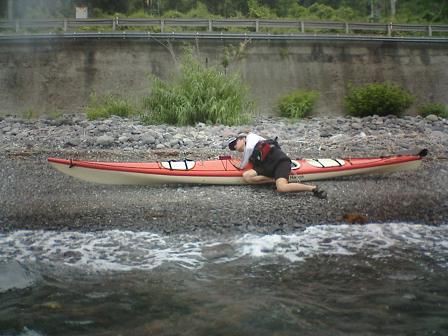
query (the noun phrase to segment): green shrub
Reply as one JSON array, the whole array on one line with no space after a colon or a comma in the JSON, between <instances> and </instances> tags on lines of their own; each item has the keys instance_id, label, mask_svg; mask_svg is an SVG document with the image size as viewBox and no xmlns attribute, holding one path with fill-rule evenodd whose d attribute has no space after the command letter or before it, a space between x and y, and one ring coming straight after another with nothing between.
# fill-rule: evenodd
<instances>
[{"instance_id":1,"label":"green shrub","mask_svg":"<svg viewBox=\"0 0 448 336\"><path fill-rule=\"evenodd\" d=\"M280 113L281 116L291 118L302 118L306 117L310 115L313 109L315 103L319 96L318 92L314 91L296 90L296 91L281 97L278 104Z\"/></svg>"},{"instance_id":2,"label":"green shrub","mask_svg":"<svg viewBox=\"0 0 448 336\"><path fill-rule=\"evenodd\" d=\"M353 116L362 117L372 115L377 115L381 116L392 115L400 116L414 101L414 97L409 92L394 84L390 83L374 83L354 88L349 86L349 92L345 99L346 108L348 113Z\"/></svg>"},{"instance_id":3,"label":"green shrub","mask_svg":"<svg viewBox=\"0 0 448 336\"><path fill-rule=\"evenodd\" d=\"M163 14L163 18L183 18L184 16L185 15L176 10L169 10Z\"/></svg>"},{"instance_id":4,"label":"green shrub","mask_svg":"<svg viewBox=\"0 0 448 336\"><path fill-rule=\"evenodd\" d=\"M419 114L424 117L425 117L432 114L443 118L448 118L448 106L438 103L428 103L422 106L421 106L419 110Z\"/></svg>"},{"instance_id":5,"label":"green shrub","mask_svg":"<svg viewBox=\"0 0 448 336\"><path fill-rule=\"evenodd\" d=\"M206 5L200 2L199 1L196 5L196 7L191 9L186 15L186 17L191 18L212 18L212 15L208 10Z\"/></svg>"},{"instance_id":6,"label":"green shrub","mask_svg":"<svg viewBox=\"0 0 448 336\"><path fill-rule=\"evenodd\" d=\"M335 9L329 6L322 4L317 3L313 3L308 9L309 14L317 19L322 20L331 20L334 18L335 14Z\"/></svg>"},{"instance_id":7,"label":"green shrub","mask_svg":"<svg viewBox=\"0 0 448 336\"><path fill-rule=\"evenodd\" d=\"M154 78L150 95L144 98L144 107L146 112L142 114L142 121L146 123L163 123L181 125L193 125L199 122L214 124L236 125L245 123L250 120L250 114L254 104L248 100L248 91L237 75L226 75L212 67L207 67L199 63L190 52L185 55L182 61L180 72L171 83Z\"/></svg>"},{"instance_id":8,"label":"green shrub","mask_svg":"<svg viewBox=\"0 0 448 336\"><path fill-rule=\"evenodd\" d=\"M86 115L89 120L103 119L114 115L122 117L128 117L135 114L135 107L128 101L116 95L110 94L103 96L99 97L95 94L91 95L89 103L86 109Z\"/></svg>"},{"instance_id":9,"label":"green shrub","mask_svg":"<svg viewBox=\"0 0 448 336\"><path fill-rule=\"evenodd\" d=\"M264 19L271 18L275 18L276 16L272 9L270 7L260 4L258 0L248 0L248 16L251 18L260 18Z\"/></svg>"}]
</instances>

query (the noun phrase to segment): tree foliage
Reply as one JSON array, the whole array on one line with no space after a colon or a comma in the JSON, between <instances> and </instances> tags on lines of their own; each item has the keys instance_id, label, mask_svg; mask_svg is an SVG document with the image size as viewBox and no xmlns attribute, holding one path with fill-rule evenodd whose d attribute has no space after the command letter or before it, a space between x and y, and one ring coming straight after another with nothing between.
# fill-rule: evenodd
<instances>
[{"instance_id":1,"label":"tree foliage","mask_svg":"<svg viewBox=\"0 0 448 336\"><path fill-rule=\"evenodd\" d=\"M448 1L405 0L262 0L119 0L13 0L14 17L23 18L74 17L74 6L83 4L88 6L90 15L99 16L109 16L118 14L125 16L141 17L143 15L150 17L171 15L177 12L176 16L187 17L197 17L202 16L266 18L285 18L354 21L411 22L432 23L448 23ZM0 15L4 18L7 14L7 1L0 1Z\"/></svg>"}]
</instances>

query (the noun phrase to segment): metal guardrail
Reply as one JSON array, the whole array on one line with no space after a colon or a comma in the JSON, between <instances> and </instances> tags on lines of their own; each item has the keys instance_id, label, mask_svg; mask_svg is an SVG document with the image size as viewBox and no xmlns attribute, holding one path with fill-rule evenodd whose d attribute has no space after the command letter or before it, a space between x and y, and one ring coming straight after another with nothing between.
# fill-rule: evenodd
<instances>
[{"instance_id":1,"label":"metal guardrail","mask_svg":"<svg viewBox=\"0 0 448 336\"><path fill-rule=\"evenodd\" d=\"M148 29L162 33L169 31L170 27L181 28L188 31L192 28L201 29L201 31L213 32L241 28L257 33L269 32L274 30L274 34L280 34L277 29L287 29L299 33L313 33L318 34L331 32L347 34L372 33L391 36L395 33L417 33L431 37L435 33L448 34L448 25L432 24L400 24L336 22L316 21L290 20L246 19L166 19L159 18L139 19L117 18L110 19L58 19L36 20L0 20L0 34L3 29L18 34L29 31L51 30L51 32L70 32L80 30L86 30L99 29L103 31L143 30Z\"/></svg>"},{"instance_id":2,"label":"metal guardrail","mask_svg":"<svg viewBox=\"0 0 448 336\"><path fill-rule=\"evenodd\" d=\"M402 37L371 35L350 35L312 34L280 34L258 33L240 33L206 32L179 32L161 33L128 31L116 32L111 31L109 32L77 32L55 33L11 34L0 34L0 42L5 41L11 41L15 43L28 42L32 40L43 40L47 41L68 40L104 39L131 40L182 40L189 41L201 39L202 40L239 41L243 40L260 41L319 41L332 42L337 41L356 42L407 43L422 43L441 44L446 45L448 42L448 37Z\"/></svg>"}]
</instances>

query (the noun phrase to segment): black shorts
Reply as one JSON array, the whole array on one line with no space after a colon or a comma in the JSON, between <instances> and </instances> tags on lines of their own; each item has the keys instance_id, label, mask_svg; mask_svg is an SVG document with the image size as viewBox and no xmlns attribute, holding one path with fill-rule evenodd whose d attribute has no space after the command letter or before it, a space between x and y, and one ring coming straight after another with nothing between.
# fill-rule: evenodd
<instances>
[{"instance_id":1,"label":"black shorts","mask_svg":"<svg viewBox=\"0 0 448 336\"><path fill-rule=\"evenodd\" d=\"M284 178L288 179L289 174L291 170L291 161L288 156L279 149L273 148L266 158L266 160L259 164L255 165L253 169L257 172L257 174L273 178L276 180L280 178Z\"/></svg>"}]
</instances>

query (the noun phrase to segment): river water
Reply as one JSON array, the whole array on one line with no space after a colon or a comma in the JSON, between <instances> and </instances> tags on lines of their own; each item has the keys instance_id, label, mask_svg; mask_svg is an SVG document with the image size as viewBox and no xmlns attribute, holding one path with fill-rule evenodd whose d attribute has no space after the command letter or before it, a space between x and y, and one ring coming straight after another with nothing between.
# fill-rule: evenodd
<instances>
[{"instance_id":1,"label":"river water","mask_svg":"<svg viewBox=\"0 0 448 336\"><path fill-rule=\"evenodd\" d=\"M40 336L45 335L359 335L448 335L448 225L432 226L402 223L313 226L291 235L246 235L205 239L193 236L160 236L149 232L113 231L89 232L17 231L0 235L0 335Z\"/></svg>"}]
</instances>

